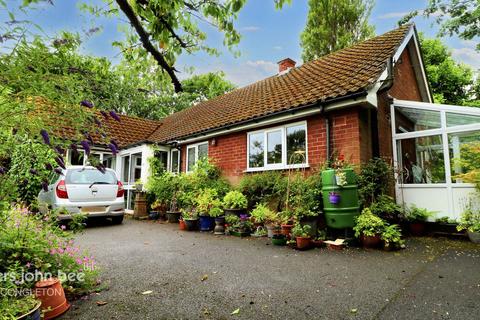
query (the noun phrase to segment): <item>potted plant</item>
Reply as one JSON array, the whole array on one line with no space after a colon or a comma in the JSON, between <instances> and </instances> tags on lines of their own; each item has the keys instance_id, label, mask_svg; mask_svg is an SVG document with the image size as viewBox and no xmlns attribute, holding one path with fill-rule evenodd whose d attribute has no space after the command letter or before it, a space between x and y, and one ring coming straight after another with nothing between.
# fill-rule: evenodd
<instances>
[{"instance_id":1,"label":"potted plant","mask_svg":"<svg viewBox=\"0 0 480 320\"><path fill-rule=\"evenodd\" d=\"M178 223L181 215L181 213L178 207L177 193L176 191L173 195L172 199L170 202L170 207L168 211L166 213L167 217L167 221L170 223Z\"/></svg>"},{"instance_id":2,"label":"potted plant","mask_svg":"<svg viewBox=\"0 0 480 320\"><path fill-rule=\"evenodd\" d=\"M41 308L44 315L45 319L51 319L57 317L65 312L71 307L66 299L64 290L61 283L59 279L55 278L46 278L48 279L41 280L35 283L35 288L34 293L37 299L41 301Z\"/></svg>"},{"instance_id":3,"label":"potted plant","mask_svg":"<svg viewBox=\"0 0 480 320\"><path fill-rule=\"evenodd\" d=\"M458 222L454 219L452 219L446 216L444 216L436 219L434 225L433 223L433 227L436 233L443 233L452 234L457 232L457 230Z\"/></svg>"},{"instance_id":4,"label":"potted plant","mask_svg":"<svg viewBox=\"0 0 480 320\"><path fill-rule=\"evenodd\" d=\"M247 198L241 192L237 191L229 191L225 196L223 200L223 204L225 215L234 214L238 216L242 214L246 214L246 210L248 202L247 203Z\"/></svg>"},{"instance_id":5,"label":"potted plant","mask_svg":"<svg viewBox=\"0 0 480 320\"><path fill-rule=\"evenodd\" d=\"M397 224L401 222L403 212L401 207L395 203L395 200L391 197L387 195L381 195L373 202L372 202L369 208L373 214L387 221L388 223Z\"/></svg>"},{"instance_id":6,"label":"potted plant","mask_svg":"<svg viewBox=\"0 0 480 320\"><path fill-rule=\"evenodd\" d=\"M472 242L476 243L480 243L480 212L476 211L475 213L471 208L467 208L462 214L457 227L457 230L460 231L466 230L469 238Z\"/></svg>"},{"instance_id":7,"label":"potted plant","mask_svg":"<svg viewBox=\"0 0 480 320\"><path fill-rule=\"evenodd\" d=\"M225 232L225 218L223 210L220 202L218 202L218 206L216 205L211 208L209 213L210 217L214 218L215 223L214 234L219 235L223 235Z\"/></svg>"},{"instance_id":8,"label":"potted plant","mask_svg":"<svg viewBox=\"0 0 480 320\"><path fill-rule=\"evenodd\" d=\"M155 220L160 218L160 219L164 220L165 218L165 204L161 202L161 201L157 199L151 205L151 210L149 214L150 219L151 219Z\"/></svg>"},{"instance_id":9,"label":"potted plant","mask_svg":"<svg viewBox=\"0 0 480 320\"><path fill-rule=\"evenodd\" d=\"M435 213L424 208L419 208L413 205L405 211L405 217L409 224L409 228L412 235L417 236L422 236L425 232L425 224L428 218L432 216Z\"/></svg>"},{"instance_id":10,"label":"potted plant","mask_svg":"<svg viewBox=\"0 0 480 320\"><path fill-rule=\"evenodd\" d=\"M41 311L40 313L41 302L39 301L32 295L25 296L23 297L5 294L0 297L0 304L2 307L2 315L5 319L28 320L41 320Z\"/></svg>"},{"instance_id":11,"label":"potted plant","mask_svg":"<svg viewBox=\"0 0 480 320\"><path fill-rule=\"evenodd\" d=\"M200 218L200 231L209 231L213 230L214 226L214 217L211 216L211 212L212 208L218 208L214 210L214 214L219 214L217 209L221 207L221 201L217 197L218 195L216 190L211 188L203 189L196 198L196 204L197 212Z\"/></svg>"},{"instance_id":12,"label":"potted plant","mask_svg":"<svg viewBox=\"0 0 480 320\"><path fill-rule=\"evenodd\" d=\"M197 209L194 204L195 204L195 197L193 193L186 193L182 195L182 203L183 201L185 207L181 209L182 217L183 220L187 231L192 231L197 229L198 225L198 214Z\"/></svg>"},{"instance_id":13,"label":"potted plant","mask_svg":"<svg viewBox=\"0 0 480 320\"><path fill-rule=\"evenodd\" d=\"M292 230L292 237L294 237L296 241L296 245L297 249L302 250L307 248L310 246L310 242L311 238L310 235L311 227L308 225L303 225L303 227L300 223L296 223L293 229Z\"/></svg>"},{"instance_id":14,"label":"potted plant","mask_svg":"<svg viewBox=\"0 0 480 320\"><path fill-rule=\"evenodd\" d=\"M135 190L138 192L142 192L143 190L143 184L141 180L139 179L135 181Z\"/></svg>"},{"instance_id":15,"label":"potted plant","mask_svg":"<svg viewBox=\"0 0 480 320\"><path fill-rule=\"evenodd\" d=\"M396 250L401 248L404 247L404 240L400 237L402 237L400 226L396 224L392 224L385 227L381 235L381 239L383 240L384 245L384 249L388 251L392 250Z\"/></svg>"},{"instance_id":16,"label":"potted plant","mask_svg":"<svg viewBox=\"0 0 480 320\"><path fill-rule=\"evenodd\" d=\"M267 235L270 239L273 236L273 232L276 226L275 227L275 223L277 216L277 215L264 204L259 204L252 210L251 214L251 218L255 221L254 222L260 226L264 224L267 230Z\"/></svg>"},{"instance_id":17,"label":"potted plant","mask_svg":"<svg viewBox=\"0 0 480 320\"><path fill-rule=\"evenodd\" d=\"M250 235L252 228L253 225L246 214L244 214L239 217L231 214L226 216L226 221L228 225L229 233L232 235L240 237L245 237Z\"/></svg>"},{"instance_id":18,"label":"potted plant","mask_svg":"<svg viewBox=\"0 0 480 320\"><path fill-rule=\"evenodd\" d=\"M293 219L294 215L293 211L287 209L281 212L280 211L279 218L281 229L281 233L285 235L289 240L291 237L292 230L294 226L294 222Z\"/></svg>"},{"instance_id":19,"label":"potted plant","mask_svg":"<svg viewBox=\"0 0 480 320\"><path fill-rule=\"evenodd\" d=\"M272 242L273 245L281 246L285 246L287 242L287 239L285 235L283 234L275 234L271 236Z\"/></svg>"},{"instance_id":20,"label":"potted plant","mask_svg":"<svg viewBox=\"0 0 480 320\"><path fill-rule=\"evenodd\" d=\"M312 239L311 242L315 247L319 248L324 246L324 242L326 239L326 235L327 235L325 230L319 230L318 229L316 238Z\"/></svg>"},{"instance_id":21,"label":"potted plant","mask_svg":"<svg viewBox=\"0 0 480 320\"><path fill-rule=\"evenodd\" d=\"M374 248L378 247L381 243L381 235L385 228L385 222L379 217L373 214L369 208L365 208L359 216L355 218L355 226L352 228L355 232L355 237L360 238L362 245L366 248Z\"/></svg>"}]
</instances>

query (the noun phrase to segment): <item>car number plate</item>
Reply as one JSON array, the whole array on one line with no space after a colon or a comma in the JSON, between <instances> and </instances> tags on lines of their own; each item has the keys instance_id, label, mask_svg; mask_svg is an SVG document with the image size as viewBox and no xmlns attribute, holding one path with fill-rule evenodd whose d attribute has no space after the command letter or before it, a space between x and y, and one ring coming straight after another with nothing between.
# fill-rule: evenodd
<instances>
[{"instance_id":1,"label":"car number plate","mask_svg":"<svg viewBox=\"0 0 480 320\"><path fill-rule=\"evenodd\" d=\"M86 213L102 213L106 211L106 207L104 206L93 206L91 207L83 207L81 208L81 212Z\"/></svg>"}]
</instances>

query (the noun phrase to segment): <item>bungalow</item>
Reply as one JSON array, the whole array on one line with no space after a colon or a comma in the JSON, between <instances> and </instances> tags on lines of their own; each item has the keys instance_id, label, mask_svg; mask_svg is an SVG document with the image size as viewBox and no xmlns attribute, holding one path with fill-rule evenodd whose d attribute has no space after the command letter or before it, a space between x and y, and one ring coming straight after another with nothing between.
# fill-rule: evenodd
<instances>
[{"instance_id":1,"label":"bungalow","mask_svg":"<svg viewBox=\"0 0 480 320\"><path fill-rule=\"evenodd\" d=\"M450 163L446 113L444 106L432 104L432 96L428 85L415 26L410 24L297 67L295 61L288 58L278 62L278 73L255 83L201 103L157 121L121 116L121 123L106 119L108 131L118 142L121 150L115 158L107 149L95 147L91 156L98 157L108 167L115 168L128 190L126 194L127 207L131 209L133 183L138 179L145 181L149 174L148 158L157 156L167 169L173 172L190 172L199 159L208 157L215 162L229 180L235 184L244 173L295 168L303 168L307 171L317 167L335 152L342 154L351 162L357 164L377 156L389 157L402 169L397 182L397 202L415 202L455 218L460 214L459 200L453 199L454 174L446 164ZM480 115L468 108L454 107L459 124L469 126L467 130L478 129ZM80 164L86 161L69 152L66 160L72 164ZM458 136L455 140L455 155L459 155L462 138ZM474 186L456 181L463 187L462 196ZM465 112L469 112L471 121L461 120ZM437 199L445 194L444 200Z\"/></svg>"}]
</instances>

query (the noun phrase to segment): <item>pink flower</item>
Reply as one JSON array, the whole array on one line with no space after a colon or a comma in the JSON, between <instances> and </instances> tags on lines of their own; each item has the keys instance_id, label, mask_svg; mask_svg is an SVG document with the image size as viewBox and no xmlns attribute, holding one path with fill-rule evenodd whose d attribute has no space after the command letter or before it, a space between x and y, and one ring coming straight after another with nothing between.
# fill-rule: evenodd
<instances>
[{"instance_id":1,"label":"pink flower","mask_svg":"<svg viewBox=\"0 0 480 320\"><path fill-rule=\"evenodd\" d=\"M27 262L26 267L28 268L32 267L31 266L30 262Z\"/></svg>"},{"instance_id":2,"label":"pink flower","mask_svg":"<svg viewBox=\"0 0 480 320\"><path fill-rule=\"evenodd\" d=\"M61 229L64 230L66 229L66 226L65 225L61 225Z\"/></svg>"}]
</instances>

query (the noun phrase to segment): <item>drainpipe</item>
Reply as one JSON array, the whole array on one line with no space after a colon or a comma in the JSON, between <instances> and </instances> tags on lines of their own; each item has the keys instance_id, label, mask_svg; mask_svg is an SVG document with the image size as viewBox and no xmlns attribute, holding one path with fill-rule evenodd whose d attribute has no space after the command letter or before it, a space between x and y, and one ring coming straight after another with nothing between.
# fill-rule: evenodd
<instances>
[{"instance_id":1,"label":"drainpipe","mask_svg":"<svg viewBox=\"0 0 480 320\"><path fill-rule=\"evenodd\" d=\"M326 145L327 161L328 165L330 162L331 154L330 145L331 141L330 126L330 121L329 117L327 117L325 118L326 136Z\"/></svg>"}]
</instances>

